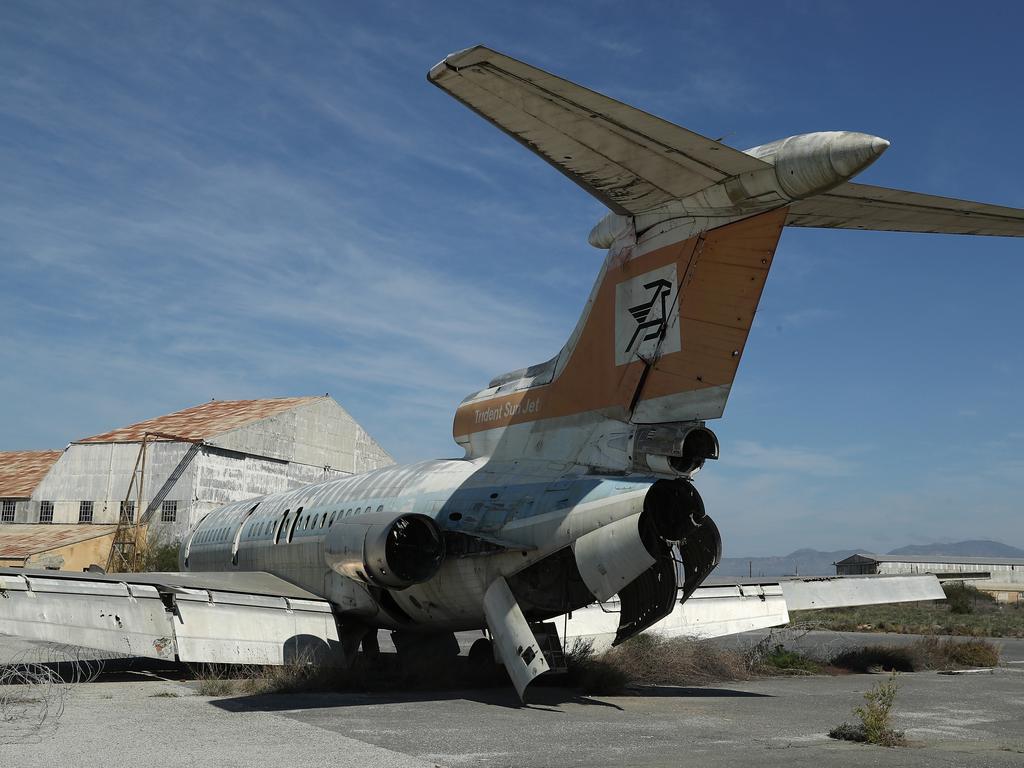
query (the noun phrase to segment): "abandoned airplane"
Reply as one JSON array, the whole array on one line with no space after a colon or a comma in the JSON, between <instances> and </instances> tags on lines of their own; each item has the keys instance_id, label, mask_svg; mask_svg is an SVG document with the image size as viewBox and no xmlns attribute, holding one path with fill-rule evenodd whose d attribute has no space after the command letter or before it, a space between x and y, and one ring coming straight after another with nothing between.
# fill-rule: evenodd
<instances>
[{"instance_id":1,"label":"abandoned airplane","mask_svg":"<svg viewBox=\"0 0 1024 768\"><path fill-rule=\"evenodd\" d=\"M4 570L0 582L0 631L136 655L179 660L281 664L312 643L350 658L358 647L374 648L378 629L391 630L399 653L457 652L454 631L485 630L491 639L481 641L507 669L519 696L550 665L538 637L583 636L619 643L646 629L705 637L787 622L787 609L942 598L934 577L844 579L702 586L720 559L721 538L693 483L695 473L719 455L719 441L705 423L722 415L782 230L787 226L1024 236L1024 211L850 183L889 147L883 138L848 132L810 133L739 151L481 46L452 54L429 71L428 79L552 165L610 209L588 238L607 254L578 322L559 354L546 362L499 376L458 405L452 431L465 457L392 467L228 505L207 515L182 545L180 574L74 574Z\"/></svg>"}]
</instances>

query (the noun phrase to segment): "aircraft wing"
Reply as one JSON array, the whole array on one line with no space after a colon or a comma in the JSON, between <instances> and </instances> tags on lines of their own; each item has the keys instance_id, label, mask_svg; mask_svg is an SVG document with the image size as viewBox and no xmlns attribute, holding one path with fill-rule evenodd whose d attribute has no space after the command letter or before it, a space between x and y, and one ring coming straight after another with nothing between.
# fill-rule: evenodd
<instances>
[{"instance_id":1,"label":"aircraft wing","mask_svg":"<svg viewBox=\"0 0 1024 768\"><path fill-rule=\"evenodd\" d=\"M648 630L668 636L681 636L706 639L789 624L789 611L946 599L935 575L925 574L910 576L853 576L744 581L720 579L703 585L669 615ZM618 605L614 600L602 605L593 605L574 612L566 623L566 638L570 643L577 638L589 640L597 651L609 647L615 636L618 619Z\"/></svg>"},{"instance_id":2,"label":"aircraft wing","mask_svg":"<svg viewBox=\"0 0 1024 768\"><path fill-rule=\"evenodd\" d=\"M232 573L97 574L0 568L0 633L136 656L174 661L281 665L302 654L333 651L340 643L331 603L266 572Z\"/></svg>"},{"instance_id":3,"label":"aircraft wing","mask_svg":"<svg viewBox=\"0 0 1024 768\"><path fill-rule=\"evenodd\" d=\"M769 168L763 161L698 134L482 46L477 46L448 56L430 70L427 79L534 152L615 212L626 215L642 212L667 201L688 196L733 175Z\"/></svg>"},{"instance_id":4,"label":"aircraft wing","mask_svg":"<svg viewBox=\"0 0 1024 768\"><path fill-rule=\"evenodd\" d=\"M830 191L791 204L786 224L788 226L999 236L1024 236L1024 210L867 185L844 183Z\"/></svg>"}]
</instances>

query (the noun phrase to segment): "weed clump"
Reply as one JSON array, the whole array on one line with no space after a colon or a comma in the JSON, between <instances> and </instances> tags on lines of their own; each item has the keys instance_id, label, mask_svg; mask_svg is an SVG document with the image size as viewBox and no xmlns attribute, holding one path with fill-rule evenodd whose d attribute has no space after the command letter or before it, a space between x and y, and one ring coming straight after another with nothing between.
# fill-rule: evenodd
<instances>
[{"instance_id":1,"label":"weed clump","mask_svg":"<svg viewBox=\"0 0 1024 768\"><path fill-rule=\"evenodd\" d=\"M198 694L209 696L233 696L333 692L349 692L448 689L470 687L489 687L508 684L508 676L503 667L496 664L483 665L463 656L437 660L431 664L410 664L393 654L366 655L358 654L351 666L326 665L314 655L303 655L282 665L219 665L205 664L194 667Z\"/></svg>"},{"instance_id":2,"label":"weed clump","mask_svg":"<svg viewBox=\"0 0 1024 768\"><path fill-rule=\"evenodd\" d=\"M760 658L757 670L772 674L820 674L823 670L823 665L802 653L787 649L779 642L766 654Z\"/></svg>"},{"instance_id":3,"label":"weed clump","mask_svg":"<svg viewBox=\"0 0 1024 768\"><path fill-rule=\"evenodd\" d=\"M830 663L834 666L856 672L878 671L911 672L929 670L944 670L962 667L990 667L999 664L1000 652L998 646L987 640L975 639L960 641L950 638L942 639L933 636L923 638L902 647L871 646L843 652L832 658Z\"/></svg>"},{"instance_id":4,"label":"weed clump","mask_svg":"<svg viewBox=\"0 0 1024 768\"><path fill-rule=\"evenodd\" d=\"M832 666L855 672L865 673L878 670L896 672L912 672L922 668L916 655L910 647L891 647L875 645L844 651L833 657L830 662Z\"/></svg>"},{"instance_id":5,"label":"weed clump","mask_svg":"<svg viewBox=\"0 0 1024 768\"><path fill-rule=\"evenodd\" d=\"M898 690L897 673L893 672L887 680L880 682L864 693L865 704L854 708L854 713L861 722L855 724L845 723L831 730L828 735L834 739L862 742L887 747L901 746L906 744L904 732L895 730L891 726L891 713Z\"/></svg>"},{"instance_id":6,"label":"weed clump","mask_svg":"<svg viewBox=\"0 0 1024 768\"><path fill-rule=\"evenodd\" d=\"M578 638L565 655L569 684L582 689L584 693L600 695L615 695L623 693L631 681L623 670L616 664L594 655L592 641Z\"/></svg>"}]
</instances>

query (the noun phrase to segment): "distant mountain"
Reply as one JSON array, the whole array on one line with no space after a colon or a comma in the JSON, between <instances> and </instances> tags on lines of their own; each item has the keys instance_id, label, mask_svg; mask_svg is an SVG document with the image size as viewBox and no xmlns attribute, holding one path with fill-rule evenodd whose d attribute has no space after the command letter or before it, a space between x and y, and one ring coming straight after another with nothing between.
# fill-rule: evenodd
<instances>
[{"instance_id":1,"label":"distant mountain","mask_svg":"<svg viewBox=\"0 0 1024 768\"><path fill-rule=\"evenodd\" d=\"M803 548L784 556L762 557L738 557L724 558L712 575L716 577L771 577L796 575L807 576L835 575L834 563L858 552L868 552L872 550L863 548L832 551L821 551ZM983 540L972 540L954 543L904 546L887 553L893 555L918 556L923 555L986 556L1024 558L1024 550L998 542Z\"/></svg>"},{"instance_id":2,"label":"distant mountain","mask_svg":"<svg viewBox=\"0 0 1024 768\"><path fill-rule=\"evenodd\" d=\"M1024 550L1003 543L987 540L970 540L948 544L909 545L893 550L887 554L912 556L931 555L978 556L991 556L1013 558L1024 558Z\"/></svg>"},{"instance_id":3,"label":"distant mountain","mask_svg":"<svg viewBox=\"0 0 1024 768\"><path fill-rule=\"evenodd\" d=\"M742 558L724 558L712 575L720 577L746 577L751 573L754 577L765 576L770 577L792 575L823 576L835 574L834 563L864 549L854 549L831 551L821 551L803 548L784 556Z\"/></svg>"}]
</instances>

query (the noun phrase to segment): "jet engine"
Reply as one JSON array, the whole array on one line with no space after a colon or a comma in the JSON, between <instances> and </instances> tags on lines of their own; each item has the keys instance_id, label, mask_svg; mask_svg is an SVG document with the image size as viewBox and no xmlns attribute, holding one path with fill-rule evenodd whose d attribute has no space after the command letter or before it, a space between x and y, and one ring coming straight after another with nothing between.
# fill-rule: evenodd
<instances>
[{"instance_id":1,"label":"jet engine","mask_svg":"<svg viewBox=\"0 0 1024 768\"><path fill-rule=\"evenodd\" d=\"M378 512L340 519L332 526L325 539L325 558L328 565L340 574L375 586L400 589L429 580L437 573L444 557L444 539L435 521L424 514L396 514L392 512Z\"/></svg>"},{"instance_id":2,"label":"jet engine","mask_svg":"<svg viewBox=\"0 0 1024 768\"><path fill-rule=\"evenodd\" d=\"M573 547L577 566L584 582L597 600L606 600L617 593L671 552L672 547L695 531L707 519L703 503L694 486L685 480L666 481L655 482L646 495L642 514L626 517L587 533L574 542ZM676 588L673 579L672 592Z\"/></svg>"},{"instance_id":3,"label":"jet engine","mask_svg":"<svg viewBox=\"0 0 1024 768\"><path fill-rule=\"evenodd\" d=\"M703 502L693 485L686 480L658 480L648 491L641 514L621 519L597 529L577 539L573 546L576 565L583 582L597 600L604 601L618 593L620 603L620 621L615 640L617 644L645 629L671 613L676 603L677 588L682 588L682 600L687 599L720 561L721 541L716 525L706 514ZM677 570L674 549L682 556L682 571Z\"/></svg>"},{"instance_id":4,"label":"jet engine","mask_svg":"<svg viewBox=\"0 0 1024 768\"><path fill-rule=\"evenodd\" d=\"M707 459L717 460L719 455L719 443L714 433L702 425L693 423L668 423L653 425L638 426L633 440L632 457L634 469L643 472L651 471L658 475L672 477L690 477L701 468Z\"/></svg>"}]
</instances>

